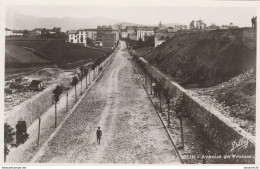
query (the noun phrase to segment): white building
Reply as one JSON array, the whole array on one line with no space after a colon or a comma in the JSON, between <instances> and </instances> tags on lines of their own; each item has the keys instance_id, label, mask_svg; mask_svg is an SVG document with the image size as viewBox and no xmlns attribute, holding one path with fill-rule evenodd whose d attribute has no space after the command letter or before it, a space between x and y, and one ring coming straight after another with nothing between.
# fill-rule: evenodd
<instances>
[{"instance_id":1,"label":"white building","mask_svg":"<svg viewBox=\"0 0 260 169\"><path fill-rule=\"evenodd\" d=\"M154 35L154 31L150 29L138 29L137 32L137 40L141 39L140 38L144 41L145 40L145 36L153 36Z\"/></svg>"},{"instance_id":2,"label":"white building","mask_svg":"<svg viewBox=\"0 0 260 169\"><path fill-rule=\"evenodd\" d=\"M83 44L85 46L87 45L87 41L86 38L87 40L87 35L85 30L70 30L68 33L69 38L69 42L72 43L76 43Z\"/></svg>"},{"instance_id":3,"label":"white building","mask_svg":"<svg viewBox=\"0 0 260 169\"><path fill-rule=\"evenodd\" d=\"M13 31L11 29L5 28L5 36L11 36Z\"/></svg>"}]
</instances>

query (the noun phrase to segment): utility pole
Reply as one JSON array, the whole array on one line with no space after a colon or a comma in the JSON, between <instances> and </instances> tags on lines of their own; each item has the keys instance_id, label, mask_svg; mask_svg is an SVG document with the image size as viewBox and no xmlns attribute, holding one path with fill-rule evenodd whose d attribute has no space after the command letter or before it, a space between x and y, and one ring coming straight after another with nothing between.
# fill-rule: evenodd
<instances>
[{"instance_id":1,"label":"utility pole","mask_svg":"<svg viewBox=\"0 0 260 169\"><path fill-rule=\"evenodd\" d=\"M37 147L39 147L40 133L40 129L41 121L41 117L39 117L39 123L38 130L38 134Z\"/></svg>"},{"instance_id":2,"label":"utility pole","mask_svg":"<svg viewBox=\"0 0 260 169\"><path fill-rule=\"evenodd\" d=\"M67 93L66 106L66 110L68 113L68 93Z\"/></svg>"}]
</instances>

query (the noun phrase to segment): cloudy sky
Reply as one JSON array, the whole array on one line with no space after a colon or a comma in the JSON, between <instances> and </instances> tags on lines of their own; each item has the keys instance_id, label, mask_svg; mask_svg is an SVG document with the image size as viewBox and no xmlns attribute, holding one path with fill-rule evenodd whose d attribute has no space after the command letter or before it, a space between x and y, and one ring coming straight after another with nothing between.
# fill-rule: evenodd
<instances>
[{"instance_id":1,"label":"cloudy sky","mask_svg":"<svg viewBox=\"0 0 260 169\"><path fill-rule=\"evenodd\" d=\"M173 23L188 24L191 20L202 19L208 24L214 23L218 25L227 24L232 22L236 25L243 27L244 26L251 26L251 18L256 15L256 8L250 7L169 7L161 6L163 7L153 6L85 6L87 5L79 6L31 6L9 6L6 8L6 12L13 12L24 15L44 17L52 17L59 18L66 17L85 18L98 17L96 16L106 17L126 22L130 22L140 24L157 24L160 20L163 23Z\"/></svg>"}]
</instances>

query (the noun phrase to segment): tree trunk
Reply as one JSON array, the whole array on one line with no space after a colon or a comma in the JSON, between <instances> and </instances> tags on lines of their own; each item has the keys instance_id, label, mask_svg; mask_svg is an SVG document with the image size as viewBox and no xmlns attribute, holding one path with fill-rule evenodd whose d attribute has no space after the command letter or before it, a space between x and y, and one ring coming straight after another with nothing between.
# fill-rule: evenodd
<instances>
[{"instance_id":1,"label":"tree trunk","mask_svg":"<svg viewBox=\"0 0 260 169\"><path fill-rule=\"evenodd\" d=\"M90 80L91 81L90 77L90 73L88 74L89 78L89 84L91 83Z\"/></svg>"},{"instance_id":2,"label":"tree trunk","mask_svg":"<svg viewBox=\"0 0 260 169\"><path fill-rule=\"evenodd\" d=\"M76 84L75 87L75 105L77 101L77 95L76 88Z\"/></svg>"},{"instance_id":3,"label":"tree trunk","mask_svg":"<svg viewBox=\"0 0 260 169\"><path fill-rule=\"evenodd\" d=\"M159 95L160 105L160 113L162 113L162 109L161 100L161 91L159 91Z\"/></svg>"},{"instance_id":4,"label":"tree trunk","mask_svg":"<svg viewBox=\"0 0 260 169\"><path fill-rule=\"evenodd\" d=\"M38 130L38 134L37 147L39 147L40 135L40 128L41 122L41 118L39 116L39 123Z\"/></svg>"},{"instance_id":5,"label":"tree trunk","mask_svg":"<svg viewBox=\"0 0 260 169\"><path fill-rule=\"evenodd\" d=\"M203 155L205 156L206 155L205 146L205 141L203 139ZM206 158L203 158L203 164L206 164Z\"/></svg>"},{"instance_id":6,"label":"tree trunk","mask_svg":"<svg viewBox=\"0 0 260 169\"><path fill-rule=\"evenodd\" d=\"M4 162L6 162L6 156L7 156L5 152L4 153Z\"/></svg>"},{"instance_id":7,"label":"tree trunk","mask_svg":"<svg viewBox=\"0 0 260 169\"><path fill-rule=\"evenodd\" d=\"M81 88L80 92L82 95L82 79L81 82Z\"/></svg>"},{"instance_id":8,"label":"tree trunk","mask_svg":"<svg viewBox=\"0 0 260 169\"><path fill-rule=\"evenodd\" d=\"M57 102L55 100L55 129L57 126Z\"/></svg>"},{"instance_id":9,"label":"tree trunk","mask_svg":"<svg viewBox=\"0 0 260 169\"><path fill-rule=\"evenodd\" d=\"M180 116L180 120L181 132L181 136L182 146L184 149L184 142L183 129L182 120L182 116Z\"/></svg>"},{"instance_id":10,"label":"tree trunk","mask_svg":"<svg viewBox=\"0 0 260 169\"><path fill-rule=\"evenodd\" d=\"M95 70L97 69L94 69L93 74L93 80L91 81L94 81L95 77Z\"/></svg>"},{"instance_id":11,"label":"tree trunk","mask_svg":"<svg viewBox=\"0 0 260 169\"><path fill-rule=\"evenodd\" d=\"M168 110L168 127L170 127L170 107L169 102L167 102Z\"/></svg>"},{"instance_id":12,"label":"tree trunk","mask_svg":"<svg viewBox=\"0 0 260 169\"><path fill-rule=\"evenodd\" d=\"M86 90L88 88L87 79L87 73L86 76Z\"/></svg>"},{"instance_id":13,"label":"tree trunk","mask_svg":"<svg viewBox=\"0 0 260 169\"><path fill-rule=\"evenodd\" d=\"M66 106L66 110L68 113L68 92L67 95Z\"/></svg>"},{"instance_id":14,"label":"tree trunk","mask_svg":"<svg viewBox=\"0 0 260 169\"><path fill-rule=\"evenodd\" d=\"M151 96L153 92L153 87L152 84L153 86L153 81L151 77Z\"/></svg>"}]
</instances>

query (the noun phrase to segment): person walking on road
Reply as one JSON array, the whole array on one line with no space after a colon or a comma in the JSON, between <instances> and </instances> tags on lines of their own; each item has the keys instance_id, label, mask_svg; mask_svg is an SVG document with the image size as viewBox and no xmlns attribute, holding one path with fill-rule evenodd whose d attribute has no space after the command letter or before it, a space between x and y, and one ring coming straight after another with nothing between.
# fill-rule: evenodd
<instances>
[{"instance_id":1,"label":"person walking on road","mask_svg":"<svg viewBox=\"0 0 260 169\"><path fill-rule=\"evenodd\" d=\"M100 128L99 126L96 132L97 137L97 141L99 144L100 146L101 135L102 137L102 130L101 132Z\"/></svg>"}]
</instances>

